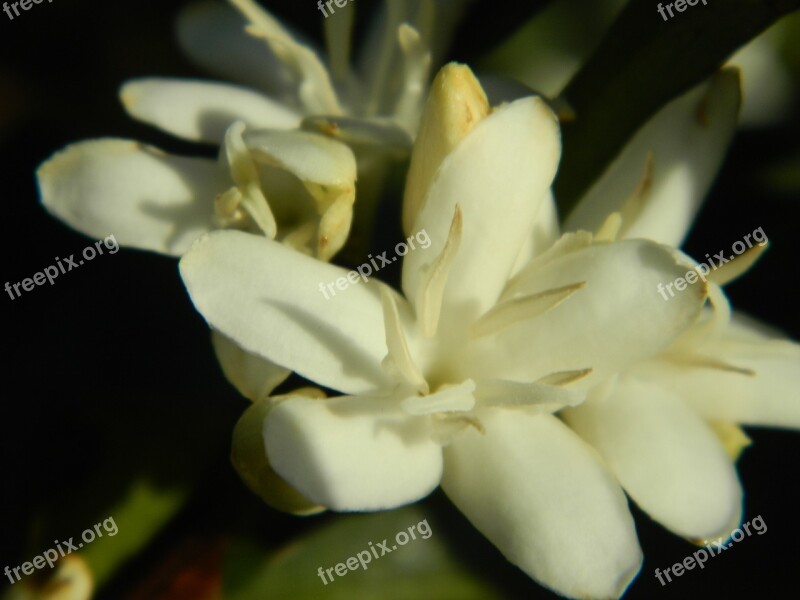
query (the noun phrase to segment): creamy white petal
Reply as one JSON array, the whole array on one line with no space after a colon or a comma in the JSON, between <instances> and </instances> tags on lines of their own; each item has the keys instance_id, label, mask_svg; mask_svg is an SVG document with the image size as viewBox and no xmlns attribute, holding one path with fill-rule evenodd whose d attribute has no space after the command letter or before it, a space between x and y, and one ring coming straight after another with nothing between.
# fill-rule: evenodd
<instances>
[{"instance_id":1,"label":"creamy white petal","mask_svg":"<svg viewBox=\"0 0 800 600\"><path fill-rule=\"evenodd\" d=\"M350 398L323 400L292 398L276 406L266 419L264 431L265 447L272 468L308 499L338 511L378 510L396 507L423 498L439 485L442 471L442 452L440 446L431 441L429 417L411 417L392 411L352 413L346 409Z\"/></svg>"},{"instance_id":2,"label":"creamy white petal","mask_svg":"<svg viewBox=\"0 0 800 600\"><path fill-rule=\"evenodd\" d=\"M387 352L379 290L382 284L376 281L348 283L346 270L306 256L264 237L235 231L214 232L198 242L180 262L181 274L196 308L210 324L248 351L262 356L319 384L348 393L360 393L385 387L392 382L380 365ZM405 303L398 302L400 316L406 324L410 319ZM346 289L337 288L337 281Z\"/></svg>"},{"instance_id":3,"label":"creamy white petal","mask_svg":"<svg viewBox=\"0 0 800 600\"><path fill-rule=\"evenodd\" d=\"M272 52L290 69L297 80L297 96L307 112L338 115L342 113L338 98L326 69L313 49L299 41L267 11L253 0L228 0L250 21L245 30L250 34L265 41Z\"/></svg>"},{"instance_id":4,"label":"creamy white petal","mask_svg":"<svg viewBox=\"0 0 800 600\"><path fill-rule=\"evenodd\" d=\"M575 384L580 388L590 387L610 375L663 351L698 318L707 294L701 281L666 301L658 291L658 286L685 274L688 266L678 263L672 249L644 240L628 240L614 243L599 243L560 255L537 269L535 265L519 274L505 300L574 285L585 281L584 286L543 316L519 323L492 336L478 339L470 350L470 358L460 367L477 379L497 377L522 381L531 381L557 371L592 369L592 373Z\"/></svg>"},{"instance_id":5,"label":"creamy white petal","mask_svg":"<svg viewBox=\"0 0 800 600\"><path fill-rule=\"evenodd\" d=\"M715 539L726 535L739 523L742 512L742 491L733 463L715 434L685 402L656 385L643 383L632 378L623 378L617 383L612 392L604 397L591 397L582 405L560 413L571 428L596 449L632 499L653 518L675 533L691 540Z\"/></svg>"},{"instance_id":6,"label":"creamy white petal","mask_svg":"<svg viewBox=\"0 0 800 600\"><path fill-rule=\"evenodd\" d=\"M245 397L255 402L266 397L291 374L289 370L279 366L259 356L244 350L230 339L216 331L212 331L212 341L216 356L227 379Z\"/></svg>"},{"instance_id":7,"label":"creamy white petal","mask_svg":"<svg viewBox=\"0 0 800 600\"><path fill-rule=\"evenodd\" d=\"M41 165L37 171L41 200L48 211L84 234L97 238L113 234L119 243L125 246L178 256L187 250L194 240L211 228L215 196L231 185L216 161L167 155L156 148L133 141L117 139L98 139L73 144L58 152Z\"/></svg>"},{"instance_id":8,"label":"creamy white petal","mask_svg":"<svg viewBox=\"0 0 800 600\"><path fill-rule=\"evenodd\" d=\"M248 128L265 128L290 129L298 126L301 120L299 113L257 92L228 84L199 81L161 78L145 78L127 82L120 91L120 97L127 111L131 116L184 139L218 144L222 142L227 129L234 121L243 121Z\"/></svg>"},{"instance_id":9,"label":"creamy white petal","mask_svg":"<svg viewBox=\"0 0 800 600\"><path fill-rule=\"evenodd\" d=\"M651 239L675 246L680 246L721 164L736 127L741 97L738 70L726 69L715 75L711 80L669 104L648 122L635 136L568 217L565 229L571 231L582 229L595 232L610 213L622 210L627 201L633 196L623 228L623 237ZM647 173L648 155L652 156L652 171Z\"/></svg>"},{"instance_id":10,"label":"creamy white petal","mask_svg":"<svg viewBox=\"0 0 800 600\"><path fill-rule=\"evenodd\" d=\"M355 199L356 162L352 150L343 143L317 134L304 131L281 131L257 130L245 134L245 140L254 159L262 163L286 169L301 180L315 201L320 218L317 236L317 256L323 260L328 260L343 247L349 233L353 215L353 206Z\"/></svg>"},{"instance_id":11,"label":"creamy white petal","mask_svg":"<svg viewBox=\"0 0 800 600\"><path fill-rule=\"evenodd\" d=\"M762 425L800 429L800 399L797 392L800 387L800 345L792 341L777 339L741 321L734 321L728 331L718 339L710 341L698 350L700 354L739 368L742 372L711 367L700 364L693 366L691 362L675 362L664 359L649 361L636 367L634 372L637 376L662 387L687 401L697 412L707 419L728 421L748 425Z\"/></svg>"},{"instance_id":12,"label":"creamy white petal","mask_svg":"<svg viewBox=\"0 0 800 600\"><path fill-rule=\"evenodd\" d=\"M463 326L493 306L507 280L535 218L547 196L560 154L559 130L554 115L540 98L524 98L498 109L478 124L444 161L432 185L414 224L414 231L426 230L432 241L431 247L424 252L409 253L403 264L403 288L408 298L417 299L418 286L423 282L425 266L440 254L447 239L456 203L463 212L463 232L460 248L452 263L444 298L448 319Z\"/></svg>"},{"instance_id":13,"label":"creamy white petal","mask_svg":"<svg viewBox=\"0 0 800 600\"><path fill-rule=\"evenodd\" d=\"M555 417L548 415L531 415L500 409L486 410L480 418L486 430L485 434L469 429L444 450L445 472L442 482L443 489L458 508L509 560L544 585L560 594L575 598L618 598L639 570L642 558L625 496L592 449Z\"/></svg>"},{"instance_id":14,"label":"creamy white petal","mask_svg":"<svg viewBox=\"0 0 800 600\"><path fill-rule=\"evenodd\" d=\"M531 231L526 238L511 274L513 276L523 269L533 258L540 255L554 244L560 236L559 216L554 197L551 190L531 225Z\"/></svg>"}]
</instances>

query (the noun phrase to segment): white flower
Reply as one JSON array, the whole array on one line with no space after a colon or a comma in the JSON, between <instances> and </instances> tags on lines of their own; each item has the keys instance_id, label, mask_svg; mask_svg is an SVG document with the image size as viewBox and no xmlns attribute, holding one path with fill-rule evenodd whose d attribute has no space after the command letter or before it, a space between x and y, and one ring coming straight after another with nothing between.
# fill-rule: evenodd
<instances>
[{"instance_id":1,"label":"white flower","mask_svg":"<svg viewBox=\"0 0 800 600\"><path fill-rule=\"evenodd\" d=\"M132 116L187 140L221 145L221 166L211 160L173 156L134 141L115 139L90 140L71 145L45 162L37 172L42 201L50 212L92 238L113 232L122 245L180 256L198 236L220 226L259 231L327 261L344 245L351 227L355 194L356 165L353 153L344 143L369 150L360 167L367 168L385 155L408 149L415 130L431 59L420 33L404 22L408 10L396 2L390 3L387 38L380 51L381 59L368 80L360 82L349 69L348 54L352 9L326 20L332 50L333 79L313 49L300 42L252 0L231 0L260 44L245 64L252 69L251 79L265 71L278 98L232 84L161 78L140 79L127 83L121 90L122 103ZM231 15L214 6L200 5L185 15L180 32L189 50L215 53L233 75L240 74L243 61L228 61L241 47L241 42L227 37ZM421 11L420 24L430 30L430 11ZM221 38L209 42L209 19ZM242 20L238 16L238 37L245 38ZM390 78L390 69L401 77Z\"/></svg>"},{"instance_id":2,"label":"white flower","mask_svg":"<svg viewBox=\"0 0 800 600\"><path fill-rule=\"evenodd\" d=\"M597 450L631 498L653 518L677 534L697 543L728 537L741 521L743 492L733 463L749 440L736 424L800 427L800 403L795 400L800 378L800 346L740 315L732 319L729 304L720 286L733 280L753 264L763 248L755 245L752 250L710 273L708 287L713 308L659 356L638 363L610 384L594 391L582 406L561 412L566 423ZM727 69L666 107L641 130L573 213L568 222L574 228L599 228L605 238L648 238L679 246L722 160L725 148L736 126L740 99L738 71Z\"/></svg>"},{"instance_id":3,"label":"white flower","mask_svg":"<svg viewBox=\"0 0 800 600\"><path fill-rule=\"evenodd\" d=\"M409 253L403 260L402 296L375 279L327 301L318 291L319 282L335 280L347 271L290 251L269 239L219 231L198 242L181 260L181 272L194 304L210 323L246 349L344 395L327 400L294 395L274 403L264 423L264 442L271 467L310 501L341 511L385 509L420 499L440 484L459 509L514 563L548 587L574 597L617 597L639 570L641 554L624 494L592 449L551 413L583 401L585 390L645 358L658 355L697 319L706 295L702 285L666 304L651 289L685 271L669 249L648 241L594 242L589 234L569 234L556 243L549 189L560 154L557 120L539 98L523 98L489 113L480 87L465 67L447 66L435 80L412 161L405 216L413 231L427 230L431 247ZM447 126L449 115L462 115Z\"/></svg>"}]
</instances>

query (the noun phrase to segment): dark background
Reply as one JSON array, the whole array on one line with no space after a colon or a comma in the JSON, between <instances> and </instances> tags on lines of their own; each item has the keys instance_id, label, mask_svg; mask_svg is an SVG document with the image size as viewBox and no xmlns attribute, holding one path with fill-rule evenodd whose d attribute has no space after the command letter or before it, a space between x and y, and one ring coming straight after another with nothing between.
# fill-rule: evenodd
<instances>
[{"instance_id":1,"label":"dark background","mask_svg":"<svg viewBox=\"0 0 800 600\"><path fill-rule=\"evenodd\" d=\"M121 571L103 597L156 597L137 590L173 557L185 555L187 546L213 552L214 541L227 532L247 529L285 536L315 524L276 514L247 492L229 466L227 455L232 427L246 404L225 381L213 357L205 325L186 296L174 259L123 249L115 255L105 255L13 301L2 292L2 400L0 404L2 495L0 536L4 550L0 567L18 565L34 554L25 544L36 516L49 507L84 503L78 492L92 486L97 471L119 460L109 447L123 442L129 452L97 489L97 496L121 497L127 475L144 469L166 484L203 462L199 493L147 551ZM174 17L183 2L114 0L59 0L36 5L11 22L0 12L0 240L2 261L0 283L20 281L93 242L48 216L39 203L33 170L45 159L69 142L108 135L143 140L169 151L190 154L199 150L126 117L116 95L121 82L140 75L206 77L180 54L173 33ZM704 571L691 570L663 589L652 574L688 556L694 549L637 512L637 525L646 562L626 598L704 598L714 594L785 598L796 593L798 510L800 495L797 470L800 433L749 428L754 443L738 464L746 494L745 521L761 514L769 529L765 535L750 537L708 563ZM789 125L738 134L725 166L685 248L698 258L726 247L761 226L773 245L757 268L727 290L734 305L800 339L796 295L797 198L779 194L764 183L764 170L797 149L798 115ZM438 493L425 502L446 515L447 535L473 555L470 559L509 589L509 597L553 597L505 562ZM479 3L458 34L449 58L468 62L484 53L533 12L535 3ZM322 22L314 1L277 2L270 10L319 40ZM163 460L163 445L169 445L170 460ZM797 389L787 401L800 402Z\"/></svg>"}]
</instances>

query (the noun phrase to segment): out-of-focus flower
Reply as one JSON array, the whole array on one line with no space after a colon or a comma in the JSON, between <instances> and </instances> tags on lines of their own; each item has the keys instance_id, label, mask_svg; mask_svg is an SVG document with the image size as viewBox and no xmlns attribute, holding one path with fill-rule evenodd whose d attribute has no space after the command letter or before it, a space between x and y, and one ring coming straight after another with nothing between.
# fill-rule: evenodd
<instances>
[{"instance_id":1,"label":"out-of-focus flower","mask_svg":"<svg viewBox=\"0 0 800 600\"><path fill-rule=\"evenodd\" d=\"M752 265L765 246L766 237L750 251L708 274L708 289L713 308L659 356L642 361L612 381L594 390L581 406L560 412L566 423L596 449L632 499L653 518L678 535L698 543L728 537L741 521L743 492L733 464L749 441L739 424L800 428L800 404L792 398L800 382L800 346L739 314L731 320L731 309L720 286L738 277ZM720 163L736 124L740 99L738 71L729 68L666 107L640 131L568 219L570 227L599 229L599 238L646 238L676 245L681 244Z\"/></svg>"},{"instance_id":2,"label":"out-of-focus flower","mask_svg":"<svg viewBox=\"0 0 800 600\"><path fill-rule=\"evenodd\" d=\"M246 349L344 395L327 399L290 394L268 408L262 437L270 467L312 503L342 511L384 509L415 501L440 484L458 508L514 563L548 587L574 597L618 597L640 568L641 556L624 493L588 446L551 412L583 401L585 390L647 357L657 356L698 318L706 295L702 285L667 304L648 293L658 281L686 271L670 249L649 241L595 242L590 234L568 234L543 253L537 250L557 236L549 190L560 153L556 119L540 98L523 98L489 112L484 94L467 68L450 65L436 78L412 158L404 216L412 231L426 229L432 242L428 249L409 253L403 261L402 295L374 280L327 301L318 291L319 282L335 280L347 271L303 256L265 238L230 232L211 233L183 257L180 270L195 305L209 323Z\"/></svg>"}]
</instances>

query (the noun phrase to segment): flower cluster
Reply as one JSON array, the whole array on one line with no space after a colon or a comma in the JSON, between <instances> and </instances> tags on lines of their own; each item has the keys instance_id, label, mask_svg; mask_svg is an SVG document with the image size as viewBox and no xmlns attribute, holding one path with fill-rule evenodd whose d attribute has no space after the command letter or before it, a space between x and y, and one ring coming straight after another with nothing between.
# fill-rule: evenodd
<instances>
[{"instance_id":1,"label":"flower cluster","mask_svg":"<svg viewBox=\"0 0 800 600\"><path fill-rule=\"evenodd\" d=\"M122 98L131 115L187 139L220 145L220 161L178 157L126 140L96 140L73 145L46 162L38 172L43 202L53 213L90 236L113 229L122 244L180 256L180 273L195 306L215 332L215 348L226 375L252 403L234 431L233 462L246 483L272 506L296 513L384 510L419 500L440 486L456 507L512 562L537 581L562 595L579 598L620 597L643 562L627 498L676 534L698 543L727 536L742 520L742 496L734 462L748 441L739 424L800 426L800 406L785 394L797 384L800 346L731 311L722 287L756 262L758 246L666 303L653 290L697 265L678 249L721 162L737 122L740 100L738 72L729 68L664 108L638 134L560 225L551 188L562 153L558 119L543 99L532 95L491 107L481 84L466 65L448 64L438 72L422 105L431 60L422 35L390 6L388 23L404 66L394 104L386 101L388 58L365 96L340 53L331 57L331 75L314 52L250 0L231 0L290 87L286 102L238 87L190 81L138 80L123 87ZM430 246L402 257L402 282L397 290L374 277L331 303L317 293L319 282L336 281L349 271L329 262L345 244L362 199L360 189L378 157L399 151L410 153L400 224L406 235L425 230ZM312 386L270 395L293 372ZM340 37L345 29L343 12L328 20ZM195 28L205 23L203 15L193 14Z\"/></svg>"}]
</instances>

